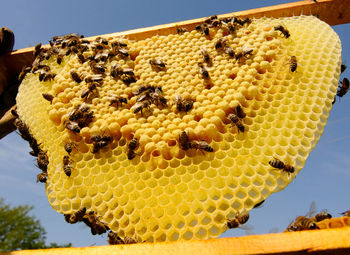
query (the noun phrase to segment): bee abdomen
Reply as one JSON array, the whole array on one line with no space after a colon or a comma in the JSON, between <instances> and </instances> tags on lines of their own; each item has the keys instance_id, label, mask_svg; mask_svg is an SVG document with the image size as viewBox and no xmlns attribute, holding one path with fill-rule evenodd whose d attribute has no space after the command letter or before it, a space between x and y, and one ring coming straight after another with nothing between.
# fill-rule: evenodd
<instances>
[{"instance_id":1,"label":"bee abdomen","mask_svg":"<svg viewBox=\"0 0 350 255\"><path fill-rule=\"evenodd\" d=\"M285 164L281 161L277 159L273 159L275 160L270 160L269 163L272 167L280 169L283 169L285 166Z\"/></svg>"}]
</instances>

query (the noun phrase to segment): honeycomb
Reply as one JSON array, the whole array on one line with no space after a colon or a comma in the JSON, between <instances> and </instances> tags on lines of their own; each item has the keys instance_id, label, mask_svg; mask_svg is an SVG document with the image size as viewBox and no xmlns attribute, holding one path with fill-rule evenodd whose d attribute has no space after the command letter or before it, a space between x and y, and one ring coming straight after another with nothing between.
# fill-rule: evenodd
<instances>
[{"instance_id":1,"label":"honeycomb","mask_svg":"<svg viewBox=\"0 0 350 255\"><path fill-rule=\"evenodd\" d=\"M342 217L340 217L336 218L326 219L317 223L318 227L321 229L339 228L346 227L350 227L350 217L346 216Z\"/></svg>"},{"instance_id":2,"label":"honeycomb","mask_svg":"<svg viewBox=\"0 0 350 255\"><path fill-rule=\"evenodd\" d=\"M28 72L19 89L17 100L18 114L48 157L46 192L51 205L58 213L71 214L85 207L88 212L94 212L98 218L120 237L132 237L148 242L214 238L227 230L227 219L234 219L238 212L247 212L271 194L285 188L302 168L308 156L322 134L337 90L341 63L341 43L335 32L325 23L311 15L277 19L267 18L255 19L238 27L232 34L220 26L181 32L164 36L159 35L140 40L107 36L107 44L99 37L101 51L92 41L82 54L67 54L60 59L55 55L42 59L41 65L48 65L54 76L39 82L40 72ZM80 127L80 133L68 129L71 114L87 106L93 117ZM128 45L118 54L108 55L105 60L95 63L86 60L95 55L101 56L119 43ZM133 80L126 82L112 74L115 67L134 71ZM139 93L146 86L151 87L159 99L144 104ZM98 81L96 86L87 91L92 76ZM231 117L239 115L237 107L243 110L244 115L234 121ZM189 143L181 144L180 136L185 133ZM290 37L275 28L279 26L289 31ZM64 149L67 144L72 145L70 154ZM205 52L209 54L211 64L204 59ZM43 93L53 96L50 100L43 98ZM136 141L135 148L129 149L131 141ZM66 167L70 169L70 177L65 173ZM112 100L124 98L126 102ZM99 69L102 62L104 70ZM104 144L99 147L97 141Z\"/></svg>"}]
</instances>

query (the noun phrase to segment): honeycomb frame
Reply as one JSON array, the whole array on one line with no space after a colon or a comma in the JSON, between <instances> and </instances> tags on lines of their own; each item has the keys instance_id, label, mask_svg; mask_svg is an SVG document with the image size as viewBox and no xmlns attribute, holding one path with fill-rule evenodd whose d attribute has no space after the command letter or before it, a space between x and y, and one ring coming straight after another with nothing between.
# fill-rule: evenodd
<instances>
[{"instance_id":1,"label":"honeycomb frame","mask_svg":"<svg viewBox=\"0 0 350 255\"><path fill-rule=\"evenodd\" d=\"M97 88L98 96L92 98L88 103L94 114L94 120L77 134L66 129L63 123L68 120L70 113L85 101L80 97L87 85L73 80L70 74L72 69L85 76L94 75L88 61L81 64L76 54L65 56L59 65L55 56L43 61L56 75L53 80L38 82L39 73L28 73L22 83L17 98L18 113L49 158L46 192L50 203L55 210L64 214L71 214L84 207L96 213L101 221L121 237L131 236L141 240L152 241L203 239L218 236L227 229L227 219L233 219L238 212L248 211L271 194L285 188L302 168L309 154L321 136L337 90L340 71L341 51L339 38L328 25L311 16L301 16L281 19L262 18L239 28L235 35L227 34L225 43L234 49L236 54L249 49L253 49L252 55L236 60L231 58L222 50L215 50L215 44L226 32L219 28L211 28L208 37L195 30L179 34L152 37L134 41L123 38L107 38L110 42L121 41L127 43L130 57L126 58L118 57L107 61L107 70L116 63L123 68L132 68L137 78L136 82L128 85L108 75L104 76L103 85ZM136 97L129 96L144 84L156 87L161 85L168 107L152 104L141 113L133 113L132 108L136 103ZM215 152L209 152L191 149L185 151L180 148L178 136L185 130L192 141L204 141L212 147ZM72 162L72 172L69 178L63 171L62 157L67 154L64 148L65 144L72 141L78 145L69 156ZM198 67L198 62L204 62L200 51L204 46L213 60L213 66L206 66L211 79L203 79ZM241 121L246 130L242 132L227 118L239 104L247 115ZM113 136L113 141L97 153L92 153L93 143L91 139L92 135ZM176 107L175 94L193 100L193 108L187 112L179 112ZM289 174L272 167L269 163L274 157L295 167L295 173ZM127 146L134 137L138 138L140 144L133 159L127 159ZM111 93L129 99L128 104L116 107L110 105ZM160 59L166 63L166 70L154 70L148 60ZM290 71L290 56L296 56L298 66L295 72ZM290 31L289 39L273 27L281 25ZM52 104L42 97L42 93L53 94ZM91 54L89 50L83 53L86 58ZM323 53L319 54L313 49L318 48Z\"/></svg>"}]
</instances>

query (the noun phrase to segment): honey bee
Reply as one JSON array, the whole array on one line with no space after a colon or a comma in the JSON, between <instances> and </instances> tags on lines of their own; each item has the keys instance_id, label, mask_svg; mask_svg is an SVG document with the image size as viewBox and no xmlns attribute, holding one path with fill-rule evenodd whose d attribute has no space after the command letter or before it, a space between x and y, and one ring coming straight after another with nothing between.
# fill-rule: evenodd
<instances>
[{"instance_id":1,"label":"honey bee","mask_svg":"<svg viewBox=\"0 0 350 255\"><path fill-rule=\"evenodd\" d=\"M229 33L232 34L234 34L236 31L236 26L232 23L228 23L227 25L226 23L226 28L227 28Z\"/></svg>"},{"instance_id":2,"label":"honey bee","mask_svg":"<svg viewBox=\"0 0 350 255\"><path fill-rule=\"evenodd\" d=\"M139 95L148 90L151 91L155 90L155 87L153 86L147 86L141 85L137 90L132 92L133 96L135 96Z\"/></svg>"},{"instance_id":3,"label":"honey bee","mask_svg":"<svg viewBox=\"0 0 350 255\"><path fill-rule=\"evenodd\" d=\"M339 86L339 90L337 92L337 96L342 97L346 94L349 89L349 80L347 78L343 78L342 83L341 81L341 86Z\"/></svg>"},{"instance_id":4,"label":"honey bee","mask_svg":"<svg viewBox=\"0 0 350 255\"><path fill-rule=\"evenodd\" d=\"M95 74L97 75L92 75L85 78L85 82L88 83L92 83L96 82L97 83L101 83L103 80L103 75L101 74Z\"/></svg>"},{"instance_id":5,"label":"honey bee","mask_svg":"<svg viewBox=\"0 0 350 255\"><path fill-rule=\"evenodd\" d=\"M82 79L78 73L74 71L71 71L70 73L71 77L75 82L80 83L82 82Z\"/></svg>"},{"instance_id":6,"label":"honey bee","mask_svg":"<svg viewBox=\"0 0 350 255\"><path fill-rule=\"evenodd\" d=\"M75 133L80 133L80 128L78 124L79 123L77 123L73 121L69 121L65 123L65 127L69 130Z\"/></svg>"},{"instance_id":7,"label":"honey bee","mask_svg":"<svg viewBox=\"0 0 350 255\"><path fill-rule=\"evenodd\" d=\"M212 27L217 27L222 25L221 21L218 19L216 19L212 21L210 25Z\"/></svg>"},{"instance_id":8,"label":"honey bee","mask_svg":"<svg viewBox=\"0 0 350 255\"><path fill-rule=\"evenodd\" d=\"M84 103L80 104L82 105L77 106L74 110L69 113L69 120L74 121L78 120L83 117L85 113L89 110L89 106L88 106Z\"/></svg>"},{"instance_id":9,"label":"honey bee","mask_svg":"<svg viewBox=\"0 0 350 255\"><path fill-rule=\"evenodd\" d=\"M129 53L127 49L125 48L118 48L117 51L118 55L122 56L123 57L128 57L129 55Z\"/></svg>"},{"instance_id":10,"label":"honey bee","mask_svg":"<svg viewBox=\"0 0 350 255\"><path fill-rule=\"evenodd\" d=\"M189 137L186 132L187 131L182 131L180 135L179 136L179 145L182 150L188 150L190 147L190 142Z\"/></svg>"},{"instance_id":11,"label":"honey bee","mask_svg":"<svg viewBox=\"0 0 350 255\"><path fill-rule=\"evenodd\" d=\"M111 231L108 234L108 243L111 245L125 244L123 240L123 239L120 238L115 232Z\"/></svg>"},{"instance_id":12,"label":"honey bee","mask_svg":"<svg viewBox=\"0 0 350 255\"><path fill-rule=\"evenodd\" d=\"M34 49L34 53L32 54L34 54L34 58L40 55L41 49L42 44L41 43L37 43L39 44L35 45Z\"/></svg>"},{"instance_id":13,"label":"honey bee","mask_svg":"<svg viewBox=\"0 0 350 255\"><path fill-rule=\"evenodd\" d=\"M86 212L86 208L84 207L80 209L72 214L70 214L68 220L69 218L68 222L72 224L74 224L80 221L82 221L84 216L85 216Z\"/></svg>"},{"instance_id":14,"label":"honey bee","mask_svg":"<svg viewBox=\"0 0 350 255\"><path fill-rule=\"evenodd\" d=\"M72 149L77 147L77 145L73 142L68 142L70 143L66 143L64 147L67 153L70 154L72 151Z\"/></svg>"},{"instance_id":15,"label":"honey bee","mask_svg":"<svg viewBox=\"0 0 350 255\"><path fill-rule=\"evenodd\" d=\"M83 222L91 228L91 233L94 235L99 234L99 235L104 233L108 230L109 230L108 226L107 226L99 220L93 211L90 211L88 214L87 213L83 219Z\"/></svg>"},{"instance_id":16,"label":"honey bee","mask_svg":"<svg viewBox=\"0 0 350 255\"><path fill-rule=\"evenodd\" d=\"M139 145L138 139L137 138L133 138L128 145L127 154L129 160L133 159L136 155L137 154L133 151L135 151Z\"/></svg>"},{"instance_id":17,"label":"honey bee","mask_svg":"<svg viewBox=\"0 0 350 255\"><path fill-rule=\"evenodd\" d=\"M229 47L225 47L224 51L226 51L224 52L230 56L230 57L234 57L235 56L235 52L234 52L233 48Z\"/></svg>"},{"instance_id":18,"label":"honey bee","mask_svg":"<svg viewBox=\"0 0 350 255\"><path fill-rule=\"evenodd\" d=\"M117 64L113 63L111 66L111 68L110 75L114 78L119 78L123 73L123 71L121 67Z\"/></svg>"},{"instance_id":19,"label":"honey bee","mask_svg":"<svg viewBox=\"0 0 350 255\"><path fill-rule=\"evenodd\" d=\"M16 118L13 122L20 134L23 139L27 141L31 141L33 138L29 131L29 129L27 125L21 120L18 118Z\"/></svg>"},{"instance_id":20,"label":"honey bee","mask_svg":"<svg viewBox=\"0 0 350 255\"><path fill-rule=\"evenodd\" d=\"M120 79L125 83L128 85L131 83L132 83L136 82L136 78L134 72L133 73L132 69L124 69L122 74L120 75Z\"/></svg>"},{"instance_id":21,"label":"honey bee","mask_svg":"<svg viewBox=\"0 0 350 255\"><path fill-rule=\"evenodd\" d=\"M53 79L57 75L50 72L50 67L46 65L40 65L37 70L34 71L34 73L39 73L39 77L38 75L39 81L47 81Z\"/></svg>"},{"instance_id":22,"label":"honey bee","mask_svg":"<svg viewBox=\"0 0 350 255\"><path fill-rule=\"evenodd\" d=\"M33 156L38 156L41 150L39 146L39 144L38 144L36 139L32 138L29 142L30 147L32 148L32 152L29 153Z\"/></svg>"},{"instance_id":23,"label":"honey bee","mask_svg":"<svg viewBox=\"0 0 350 255\"><path fill-rule=\"evenodd\" d=\"M149 62L152 67L153 68L157 70L164 70L166 68L166 64L161 60L149 60Z\"/></svg>"},{"instance_id":24,"label":"honey bee","mask_svg":"<svg viewBox=\"0 0 350 255\"><path fill-rule=\"evenodd\" d=\"M108 40L104 38L100 37L98 37L94 40L98 43L102 43L100 44L108 45Z\"/></svg>"},{"instance_id":25,"label":"honey bee","mask_svg":"<svg viewBox=\"0 0 350 255\"><path fill-rule=\"evenodd\" d=\"M69 51L70 49L70 51L75 53L76 54L79 52L77 47L75 46L71 46L73 47L70 47Z\"/></svg>"},{"instance_id":26,"label":"honey bee","mask_svg":"<svg viewBox=\"0 0 350 255\"><path fill-rule=\"evenodd\" d=\"M306 230L310 230L319 229L319 228L314 220L304 216L298 216L295 220L295 221L290 224L284 232L301 231Z\"/></svg>"},{"instance_id":27,"label":"honey bee","mask_svg":"<svg viewBox=\"0 0 350 255\"><path fill-rule=\"evenodd\" d=\"M39 151L37 160L37 164L40 169L45 172L47 171L47 166L48 168L49 161L48 157L46 153L42 151Z\"/></svg>"},{"instance_id":28,"label":"honey bee","mask_svg":"<svg viewBox=\"0 0 350 255\"><path fill-rule=\"evenodd\" d=\"M182 34L186 32L187 32L189 31L185 28L177 28L177 34Z\"/></svg>"},{"instance_id":29,"label":"honey bee","mask_svg":"<svg viewBox=\"0 0 350 255\"><path fill-rule=\"evenodd\" d=\"M201 55L203 56L204 62L208 64L209 65L213 64L212 63L212 60L206 48L204 47L202 47L201 50Z\"/></svg>"},{"instance_id":30,"label":"honey bee","mask_svg":"<svg viewBox=\"0 0 350 255\"><path fill-rule=\"evenodd\" d=\"M48 73L46 73L43 77L43 81L45 82L51 80L53 80L55 77L57 75L51 72Z\"/></svg>"},{"instance_id":31,"label":"honey bee","mask_svg":"<svg viewBox=\"0 0 350 255\"><path fill-rule=\"evenodd\" d=\"M98 74L102 74L105 73L105 67L101 64L95 63L97 62L92 61L90 64L90 67L93 72Z\"/></svg>"},{"instance_id":32,"label":"honey bee","mask_svg":"<svg viewBox=\"0 0 350 255\"><path fill-rule=\"evenodd\" d=\"M203 64L204 63L198 63L199 71L202 77L202 78L207 79L211 78L210 77L208 70Z\"/></svg>"},{"instance_id":33,"label":"honey bee","mask_svg":"<svg viewBox=\"0 0 350 255\"><path fill-rule=\"evenodd\" d=\"M119 103L122 108L123 103L127 104L127 98L117 96L112 94L110 100L110 106L113 105L117 105L115 106L119 107Z\"/></svg>"},{"instance_id":34,"label":"honey bee","mask_svg":"<svg viewBox=\"0 0 350 255\"><path fill-rule=\"evenodd\" d=\"M212 20L217 20L218 16L217 18L217 15L213 15L209 17L204 20L204 23L210 24L214 21Z\"/></svg>"},{"instance_id":35,"label":"honey bee","mask_svg":"<svg viewBox=\"0 0 350 255\"><path fill-rule=\"evenodd\" d=\"M187 113L189 111L193 108L193 105L194 101L190 99L187 99L183 100L180 94L175 96L175 101L176 107L179 112L183 111Z\"/></svg>"},{"instance_id":36,"label":"honey bee","mask_svg":"<svg viewBox=\"0 0 350 255\"><path fill-rule=\"evenodd\" d=\"M285 163L280 160L276 158L273 159L275 160L271 160L270 159L269 164L273 167L289 174L294 173L295 171L294 167L286 163Z\"/></svg>"},{"instance_id":37,"label":"honey bee","mask_svg":"<svg viewBox=\"0 0 350 255\"><path fill-rule=\"evenodd\" d=\"M297 61L296 56L291 56L290 60L289 61L290 71L292 72L296 71L297 67Z\"/></svg>"},{"instance_id":38,"label":"honey bee","mask_svg":"<svg viewBox=\"0 0 350 255\"><path fill-rule=\"evenodd\" d=\"M138 102L135 104L130 108L135 114L141 111L141 114L143 114L142 110L146 108L149 109L149 107L151 103L150 101L146 100L147 101Z\"/></svg>"},{"instance_id":39,"label":"honey bee","mask_svg":"<svg viewBox=\"0 0 350 255\"><path fill-rule=\"evenodd\" d=\"M244 26L245 24L249 24L248 25L252 22L250 18L246 17L242 22L242 26Z\"/></svg>"},{"instance_id":40,"label":"honey bee","mask_svg":"<svg viewBox=\"0 0 350 255\"><path fill-rule=\"evenodd\" d=\"M321 212L317 214L312 218L315 219L316 222L322 221L323 220L332 218L332 215L325 211L323 212Z\"/></svg>"},{"instance_id":41,"label":"honey bee","mask_svg":"<svg viewBox=\"0 0 350 255\"><path fill-rule=\"evenodd\" d=\"M344 212L342 212L341 215L345 216L350 217L350 210Z\"/></svg>"},{"instance_id":42,"label":"honey bee","mask_svg":"<svg viewBox=\"0 0 350 255\"><path fill-rule=\"evenodd\" d=\"M243 56L245 57L249 55L251 55L254 50L251 48L247 48L243 49Z\"/></svg>"},{"instance_id":43,"label":"honey bee","mask_svg":"<svg viewBox=\"0 0 350 255\"><path fill-rule=\"evenodd\" d=\"M232 113L231 112L228 116L228 118L231 122L233 125L237 126L239 132L244 132L245 130L245 128L241 122L240 118L236 115Z\"/></svg>"},{"instance_id":44,"label":"honey bee","mask_svg":"<svg viewBox=\"0 0 350 255\"><path fill-rule=\"evenodd\" d=\"M71 164L71 160L70 160L69 156L64 156L63 159L63 170L65 174L69 177L70 177L71 173L71 168L72 168Z\"/></svg>"},{"instance_id":45,"label":"honey bee","mask_svg":"<svg viewBox=\"0 0 350 255\"><path fill-rule=\"evenodd\" d=\"M232 22L235 23L240 24L238 25L245 26L243 25L248 24L248 26L251 22L251 19L247 17L248 18L242 19L241 19L237 17L233 17L233 18Z\"/></svg>"},{"instance_id":46,"label":"honey bee","mask_svg":"<svg viewBox=\"0 0 350 255\"><path fill-rule=\"evenodd\" d=\"M342 73L346 70L347 66L345 64L341 64L341 73Z\"/></svg>"},{"instance_id":47,"label":"honey bee","mask_svg":"<svg viewBox=\"0 0 350 255\"><path fill-rule=\"evenodd\" d=\"M78 52L77 56L80 63L83 64L86 60L83 54L79 53Z\"/></svg>"},{"instance_id":48,"label":"honey bee","mask_svg":"<svg viewBox=\"0 0 350 255\"><path fill-rule=\"evenodd\" d=\"M160 105L165 106L167 103L167 99L163 96L163 92L161 86L158 87L154 89L154 92L149 93L149 96L152 102L157 105L162 104Z\"/></svg>"},{"instance_id":49,"label":"honey bee","mask_svg":"<svg viewBox=\"0 0 350 255\"><path fill-rule=\"evenodd\" d=\"M23 80L27 73L29 73L31 71L31 67L29 66L30 67L26 66L28 67L23 67L18 77L18 81L21 82Z\"/></svg>"},{"instance_id":50,"label":"honey bee","mask_svg":"<svg viewBox=\"0 0 350 255\"><path fill-rule=\"evenodd\" d=\"M236 105L235 111L236 109L236 114L238 117L238 118L242 119L246 117L246 113L245 113L240 105L238 105L237 107Z\"/></svg>"},{"instance_id":51,"label":"honey bee","mask_svg":"<svg viewBox=\"0 0 350 255\"><path fill-rule=\"evenodd\" d=\"M275 26L274 29L274 30L279 31L283 34L285 38L289 38L290 37L290 33L289 32L286 28L281 25L277 25L279 26Z\"/></svg>"},{"instance_id":52,"label":"honey bee","mask_svg":"<svg viewBox=\"0 0 350 255\"><path fill-rule=\"evenodd\" d=\"M207 142L203 141L190 141L189 144L189 148L194 149L195 149L202 151L211 152L215 151L213 149Z\"/></svg>"},{"instance_id":53,"label":"honey bee","mask_svg":"<svg viewBox=\"0 0 350 255\"><path fill-rule=\"evenodd\" d=\"M116 42L112 42L111 46L112 44L112 47L127 47L127 44L121 41L114 41Z\"/></svg>"},{"instance_id":54,"label":"honey bee","mask_svg":"<svg viewBox=\"0 0 350 255\"><path fill-rule=\"evenodd\" d=\"M233 220L228 220L226 224L229 229L236 228L237 228L241 225L245 224L249 219L249 213L246 211L244 211L240 213L238 212Z\"/></svg>"},{"instance_id":55,"label":"honey bee","mask_svg":"<svg viewBox=\"0 0 350 255\"><path fill-rule=\"evenodd\" d=\"M195 28L197 31L202 33L207 36L209 36L210 30L209 32L209 28L207 24L203 24L201 25L197 25Z\"/></svg>"},{"instance_id":56,"label":"honey bee","mask_svg":"<svg viewBox=\"0 0 350 255\"><path fill-rule=\"evenodd\" d=\"M221 50L225 48L226 46L226 38L220 38L215 44L215 49L217 50Z\"/></svg>"},{"instance_id":57,"label":"honey bee","mask_svg":"<svg viewBox=\"0 0 350 255\"><path fill-rule=\"evenodd\" d=\"M82 91L81 98L85 99L83 100L88 100L88 99L92 94L95 90L96 91L97 86L98 86L101 84L95 82L87 84L87 88L86 88Z\"/></svg>"},{"instance_id":58,"label":"honey bee","mask_svg":"<svg viewBox=\"0 0 350 255\"><path fill-rule=\"evenodd\" d=\"M57 64L61 65L59 64L61 64L63 60L63 56L59 55L58 54L56 60Z\"/></svg>"},{"instance_id":59,"label":"honey bee","mask_svg":"<svg viewBox=\"0 0 350 255\"><path fill-rule=\"evenodd\" d=\"M238 61L244 57L248 57L247 56L252 54L253 50L254 49L248 48L244 49L243 50L243 51L238 53L235 55L235 59Z\"/></svg>"},{"instance_id":60,"label":"honey bee","mask_svg":"<svg viewBox=\"0 0 350 255\"><path fill-rule=\"evenodd\" d=\"M187 112L190 111L193 107L194 100L190 99L185 99L182 104L182 107L183 111Z\"/></svg>"},{"instance_id":61,"label":"honey bee","mask_svg":"<svg viewBox=\"0 0 350 255\"><path fill-rule=\"evenodd\" d=\"M52 105L52 102L54 98L54 96L50 94L46 93L42 93L43 98L50 102Z\"/></svg>"},{"instance_id":62,"label":"honey bee","mask_svg":"<svg viewBox=\"0 0 350 255\"><path fill-rule=\"evenodd\" d=\"M96 53L94 56L89 56L88 58L89 60L93 60L99 62L106 62L108 58L108 57L117 55L113 52L114 53L108 53L104 51Z\"/></svg>"},{"instance_id":63,"label":"honey bee","mask_svg":"<svg viewBox=\"0 0 350 255\"><path fill-rule=\"evenodd\" d=\"M48 173L46 172L42 172L38 174L37 177L37 182L46 183L48 177Z\"/></svg>"},{"instance_id":64,"label":"honey bee","mask_svg":"<svg viewBox=\"0 0 350 255\"><path fill-rule=\"evenodd\" d=\"M93 144L93 148L92 152L95 153L96 153L101 149L105 147L112 141L112 137L110 136L102 136L102 137L99 135L93 135L91 138L91 139L94 143Z\"/></svg>"}]
</instances>

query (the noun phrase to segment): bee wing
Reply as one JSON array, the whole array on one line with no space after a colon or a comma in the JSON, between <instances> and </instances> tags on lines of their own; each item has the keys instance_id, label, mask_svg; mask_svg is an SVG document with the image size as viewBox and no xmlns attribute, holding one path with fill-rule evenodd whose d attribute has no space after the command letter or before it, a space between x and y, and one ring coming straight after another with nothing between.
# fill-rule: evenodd
<instances>
[{"instance_id":1,"label":"bee wing","mask_svg":"<svg viewBox=\"0 0 350 255\"><path fill-rule=\"evenodd\" d=\"M348 210L346 211L338 214L344 215L344 216L348 214L350 214L350 210Z\"/></svg>"},{"instance_id":2,"label":"bee wing","mask_svg":"<svg viewBox=\"0 0 350 255\"><path fill-rule=\"evenodd\" d=\"M311 218L309 217L314 217L316 214L317 209L316 208L316 202L314 201L313 200L311 204L308 212L305 216L306 217Z\"/></svg>"},{"instance_id":3,"label":"bee wing","mask_svg":"<svg viewBox=\"0 0 350 255\"><path fill-rule=\"evenodd\" d=\"M133 111L138 108L141 107L142 107L142 102L138 102L134 104L130 109Z\"/></svg>"},{"instance_id":4,"label":"bee wing","mask_svg":"<svg viewBox=\"0 0 350 255\"><path fill-rule=\"evenodd\" d=\"M253 232L254 228L253 226L249 224L244 224L246 225L240 225L239 228L245 231L246 235L254 235L255 233Z\"/></svg>"}]
</instances>

